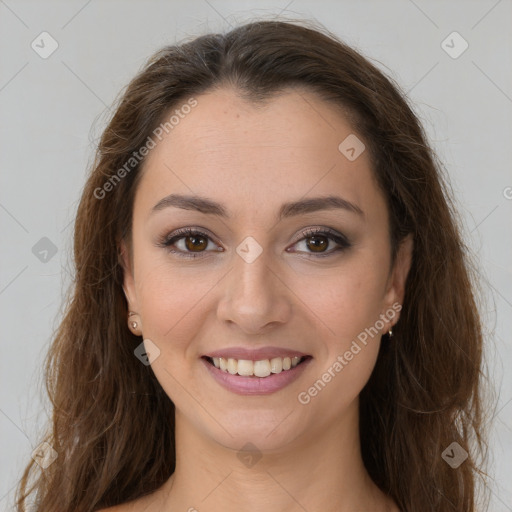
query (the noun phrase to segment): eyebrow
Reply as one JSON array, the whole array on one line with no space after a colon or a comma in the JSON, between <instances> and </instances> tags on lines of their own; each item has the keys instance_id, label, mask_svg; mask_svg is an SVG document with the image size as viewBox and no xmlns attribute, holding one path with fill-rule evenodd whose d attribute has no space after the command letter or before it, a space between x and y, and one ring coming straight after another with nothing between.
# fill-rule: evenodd
<instances>
[{"instance_id":1,"label":"eyebrow","mask_svg":"<svg viewBox=\"0 0 512 512\"><path fill-rule=\"evenodd\" d=\"M278 220L291 217L323 210L342 209L358 215L363 218L365 215L361 208L355 204L338 196L331 196L309 198L291 202L284 203L281 207L278 216ZM194 210L204 214L213 215L225 218L231 218L224 206L217 202L207 198L189 195L171 194L158 201L152 209L150 214L152 214L167 208L172 207L188 210Z\"/></svg>"}]
</instances>

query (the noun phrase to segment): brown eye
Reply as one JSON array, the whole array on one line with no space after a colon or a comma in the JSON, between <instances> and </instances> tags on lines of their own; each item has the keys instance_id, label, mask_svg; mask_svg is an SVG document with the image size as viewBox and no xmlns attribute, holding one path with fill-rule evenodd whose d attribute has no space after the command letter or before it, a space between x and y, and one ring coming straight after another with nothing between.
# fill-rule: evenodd
<instances>
[{"instance_id":1,"label":"brown eye","mask_svg":"<svg viewBox=\"0 0 512 512\"><path fill-rule=\"evenodd\" d=\"M306 246L313 252L324 252L328 246L329 242L327 237L323 236L315 235L317 236L312 236L307 239Z\"/></svg>"},{"instance_id":2,"label":"brown eye","mask_svg":"<svg viewBox=\"0 0 512 512\"><path fill-rule=\"evenodd\" d=\"M291 251L305 254L310 256L314 256L318 258L331 256L349 249L352 245L346 236L336 231L329 228L310 228L305 230L300 234L304 237L294 244L295 250ZM291 250L287 249L288 253Z\"/></svg>"},{"instance_id":3,"label":"brown eye","mask_svg":"<svg viewBox=\"0 0 512 512\"><path fill-rule=\"evenodd\" d=\"M191 228L185 228L176 231L170 235L166 235L161 238L157 244L157 246L167 249L171 253L177 256L187 258L196 258L209 256L211 252L223 252L223 248L216 244L207 233Z\"/></svg>"},{"instance_id":4,"label":"brown eye","mask_svg":"<svg viewBox=\"0 0 512 512\"><path fill-rule=\"evenodd\" d=\"M204 236L200 235L192 235L184 237L186 249L193 252L200 252L206 248L208 244L208 238Z\"/></svg>"}]
</instances>

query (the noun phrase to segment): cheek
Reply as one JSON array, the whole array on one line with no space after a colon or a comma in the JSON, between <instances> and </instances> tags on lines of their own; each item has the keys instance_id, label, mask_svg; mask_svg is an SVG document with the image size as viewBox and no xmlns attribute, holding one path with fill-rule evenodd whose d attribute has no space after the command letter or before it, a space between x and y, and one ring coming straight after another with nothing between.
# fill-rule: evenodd
<instances>
[{"instance_id":1,"label":"cheek","mask_svg":"<svg viewBox=\"0 0 512 512\"><path fill-rule=\"evenodd\" d=\"M305 302L310 310L317 312L320 322L326 326L323 330L323 350L319 354L314 374L299 395L299 402L303 404L311 403L326 412L323 421L327 422L333 420L355 400L369 379L377 359L382 335L376 325L382 312L382 293L378 274L370 272L365 267L365 272L345 271L334 273L330 279L321 280L310 278L304 280L301 285L301 294L308 292L308 298ZM316 284L315 293L309 293L313 288L313 280Z\"/></svg>"},{"instance_id":2,"label":"cheek","mask_svg":"<svg viewBox=\"0 0 512 512\"><path fill-rule=\"evenodd\" d=\"M141 306L140 311L143 322L144 336L151 339L160 346L162 351L174 351L183 350L201 327L207 295L214 288L217 280L212 272L203 272L199 270L189 269L185 271L173 270L168 263L140 266L138 294Z\"/></svg>"},{"instance_id":3,"label":"cheek","mask_svg":"<svg viewBox=\"0 0 512 512\"><path fill-rule=\"evenodd\" d=\"M196 364L198 356L194 342L199 337L205 323L208 293L218 280L204 272L174 271L167 262L156 266L140 267L139 280L141 284L138 290L140 299L144 338L152 341L159 348L159 355L152 363L151 367L158 381L178 409L190 408L190 393L197 397L200 392L189 383L197 381L198 375L191 372L199 372Z\"/></svg>"},{"instance_id":4,"label":"cheek","mask_svg":"<svg viewBox=\"0 0 512 512\"><path fill-rule=\"evenodd\" d=\"M310 313L311 320L322 326L323 345L318 362L318 367L308 389L304 389L306 399L315 397L317 404L324 402L334 415L353 401L359 394L371 375L379 352L382 325L379 321L382 313L384 291L387 276L383 271L385 264L377 260L369 254L360 253L335 269L314 273L303 273L305 277L295 283L295 289Z\"/></svg>"},{"instance_id":5,"label":"cheek","mask_svg":"<svg viewBox=\"0 0 512 512\"><path fill-rule=\"evenodd\" d=\"M323 325L323 330L330 341L330 345L336 349L342 349L366 329L374 326L382 311L386 276L382 270L382 265L369 258L365 258L364 254L354 256L336 268L316 272L311 270L302 273L302 277L293 284L293 289L300 298L302 302L318 324Z\"/></svg>"},{"instance_id":6,"label":"cheek","mask_svg":"<svg viewBox=\"0 0 512 512\"><path fill-rule=\"evenodd\" d=\"M216 280L206 278L202 279L197 276L159 272L155 270L151 272L152 277L145 280L142 296L142 315L145 329L155 337L162 340L170 336L174 339L173 335L181 331L184 326L201 326L192 320L201 315L202 304L210 289L215 286Z\"/></svg>"}]
</instances>

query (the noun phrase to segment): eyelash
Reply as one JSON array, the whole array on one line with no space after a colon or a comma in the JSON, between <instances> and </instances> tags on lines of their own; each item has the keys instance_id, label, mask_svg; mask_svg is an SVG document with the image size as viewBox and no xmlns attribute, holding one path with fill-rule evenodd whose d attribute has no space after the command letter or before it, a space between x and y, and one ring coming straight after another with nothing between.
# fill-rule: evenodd
<instances>
[{"instance_id":1,"label":"eyelash","mask_svg":"<svg viewBox=\"0 0 512 512\"><path fill-rule=\"evenodd\" d=\"M190 236L200 236L212 241L211 237L206 233L197 229L191 228L181 228L170 235L165 235L158 241L157 245L163 248L167 248L170 253L175 254L180 257L191 258L204 257L202 253L211 252L206 250L195 253L193 252L185 252L181 250L176 250L171 248L174 243L183 238ZM307 228L301 234L302 238L296 241L294 245L308 238L315 236L323 236L337 243L339 247L324 253L307 253L310 257L321 258L330 256L337 252L344 251L350 248L351 244L346 237L328 228Z\"/></svg>"}]
</instances>

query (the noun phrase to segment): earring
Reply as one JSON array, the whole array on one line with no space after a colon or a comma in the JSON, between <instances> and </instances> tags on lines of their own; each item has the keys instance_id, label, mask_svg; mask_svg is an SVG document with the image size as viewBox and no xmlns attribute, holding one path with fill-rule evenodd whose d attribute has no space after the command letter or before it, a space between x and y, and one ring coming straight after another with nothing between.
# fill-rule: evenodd
<instances>
[{"instance_id":1,"label":"earring","mask_svg":"<svg viewBox=\"0 0 512 512\"><path fill-rule=\"evenodd\" d=\"M128 323L131 328L132 328L132 332L138 330L138 322L135 320L130 320L130 316L131 317L137 314L134 312L130 311L128 315ZM136 333L134 332L134 334L138 334Z\"/></svg>"},{"instance_id":2,"label":"earring","mask_svg":"<svg viewBox=\"0 0 512 512\"><path fill-rule=\"evenodd\" d=\"M394 336L392 329L393 328L390 328L387 334L388 334L388 337L391 338Z\"/></svg>"}]
</instances>

